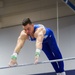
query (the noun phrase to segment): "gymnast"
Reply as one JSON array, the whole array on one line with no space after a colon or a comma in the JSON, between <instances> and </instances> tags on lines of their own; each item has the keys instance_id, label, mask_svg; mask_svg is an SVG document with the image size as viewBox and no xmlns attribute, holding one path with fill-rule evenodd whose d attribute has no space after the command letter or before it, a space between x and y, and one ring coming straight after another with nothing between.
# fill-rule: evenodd
<instances>
[{"instance_id":1,"label":"gymnast","mask_svg":"<svg viewBox=\"0 0 75 75\"><path fill-rule=\"evenodd\" d=\"M41 51L43 51L46 55L49 60L63 59L61 58L63 58L61 53L58 47L55 37L53 32L50 28L46 28L44 25L40 24L33 24L30 19L31 18L27 18L23 20L22 25L23 29L20 34L18 38L16 46L12 55L11 54L11 58L9 62L9 66L15 66L13 65L17 64L17 58L18 54L23 46L26 40L28 39L30 41L36 41L36 46L35 55L35 59L34 64L37 64L38 63ZM60 62L53 62L51 63L56 73L56 75L66 75L65 71L64 70L64 62L62 61L58 61Z\"/></svg>"}]
</instances>

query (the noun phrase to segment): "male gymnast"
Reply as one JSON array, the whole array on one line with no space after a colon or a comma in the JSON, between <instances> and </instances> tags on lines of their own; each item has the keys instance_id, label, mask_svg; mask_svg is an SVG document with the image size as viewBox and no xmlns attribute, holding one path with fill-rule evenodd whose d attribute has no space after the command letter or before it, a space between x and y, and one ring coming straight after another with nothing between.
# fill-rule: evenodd
<instances>
[{"instance_id":1,"label":"male gymnast","mask_svg":"<svg viewBox=\"0 0 75 75\"><path fill-rule=\"evenodd\" d=\"M56 42L56 39L55 39L53 31L49 28L46 28L44 25L40 24L33 24L30 19L31 18L27 18L25 19L24 19L22 23L23 29L20 34L17 41L17 44L12 55L11 56L10 63L9 61L9 66L13 66L13 65L17 64L17 56L24 44L27 39L31 41L36 41L36 48L35 55L35 59L34 63L37 64L38 63L41 51L43 51L45 53L49 60L51 60L62 59L62 55L60 51ZM58 61L60 62L53 62L51 63L56 73L56 75L66 75L65 71L64 70L64 62L62 61Z\"/></svg>"}]
</instances>

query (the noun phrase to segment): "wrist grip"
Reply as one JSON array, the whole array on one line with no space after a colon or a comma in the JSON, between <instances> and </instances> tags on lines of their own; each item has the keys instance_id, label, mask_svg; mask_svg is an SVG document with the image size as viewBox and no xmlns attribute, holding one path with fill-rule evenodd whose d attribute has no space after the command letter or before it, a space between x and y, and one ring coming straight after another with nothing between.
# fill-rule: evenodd
<instances>
[{"instance_id":1,"label":"wrist grip","mask_svg":"<svg viewBox=\"0 0 75 75\"><path fill-rule=\"evenodd\" d=\"M40 49L36 49L35 56L38 57L40 56L41 50Z\"/></svg>"},{"instance_id":2,"label":"wrist grip","mask_svg":"<svg viewBox=\"0 0 75 75\"><path fill-rule=\"evenodd\" d=\"M15 59L16 61L17 57L17 53L13 53L11 56L11 59Z\"/></svg>"}]
</instances>

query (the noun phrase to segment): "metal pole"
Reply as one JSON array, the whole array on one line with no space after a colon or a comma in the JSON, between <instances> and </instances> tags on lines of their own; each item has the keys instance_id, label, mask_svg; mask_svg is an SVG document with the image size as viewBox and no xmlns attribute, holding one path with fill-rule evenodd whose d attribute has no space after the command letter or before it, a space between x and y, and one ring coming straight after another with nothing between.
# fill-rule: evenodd
<instances>
[{"instance_id":1,"label":"metal pole","mask_svg":"<svg viewBox=\"0 0 75 75\"><path fill-rule=\"evenodd\" d=\"M57 10L57 41L59 47L59 15L58 4L58 0L57 0L56 4Z\"/></svg>"}]
</instances>

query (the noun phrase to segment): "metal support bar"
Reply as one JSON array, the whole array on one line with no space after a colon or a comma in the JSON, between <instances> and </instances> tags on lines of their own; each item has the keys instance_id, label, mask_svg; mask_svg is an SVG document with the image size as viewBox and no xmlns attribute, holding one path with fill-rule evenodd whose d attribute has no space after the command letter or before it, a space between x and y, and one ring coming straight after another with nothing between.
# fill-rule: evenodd
<instances>
[{"instance_id":1,"label":"metal support bar","mask_svg":"<svg viewBox=\"0 0 75 75\"><path fill-rule=\"evenodd\" d=\"M73 5L71 1L67 0L62 0L72 9L75 13L75 6L74 3Z\"/></svg>"}]
</instances>

